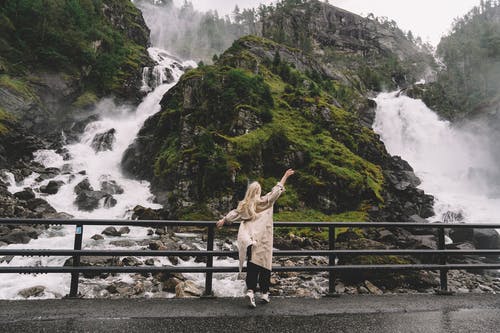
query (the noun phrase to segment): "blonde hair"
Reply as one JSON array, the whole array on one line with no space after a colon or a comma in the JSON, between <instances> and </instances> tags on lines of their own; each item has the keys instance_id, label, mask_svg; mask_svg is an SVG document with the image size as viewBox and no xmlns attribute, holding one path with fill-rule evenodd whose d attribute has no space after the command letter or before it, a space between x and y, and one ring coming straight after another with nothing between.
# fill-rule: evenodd
<instances>
[{"instance_id":1,"label":"blonde hair","mask_svg":"<svg viewBox=\"0 0 500 333\"><path fill-rule=\"evenodd\" d=\"M257 201L260 197L261 193L261 185L257 182L252 182L248 187L245 196L243 200L239 202L237 209L238 212L243 219L248 219L252 220L255 219L256 213L256 207Z\"/></svg>"}]
</instances>

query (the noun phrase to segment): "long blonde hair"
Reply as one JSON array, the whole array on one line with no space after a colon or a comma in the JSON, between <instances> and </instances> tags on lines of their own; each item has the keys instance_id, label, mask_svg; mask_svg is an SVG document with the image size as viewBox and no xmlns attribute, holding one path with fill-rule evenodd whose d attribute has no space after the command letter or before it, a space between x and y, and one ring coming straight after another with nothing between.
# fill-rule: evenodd
<instances>
[{"instance_id":1,"label":"long blonde hair","mask_svg":"<svg viewBox=\"0 0 500 333\"><path fill-rule=\"evenodd\" d=\"M245 196L243 200L239 202L237 209L238 212L243 219L247 219L252 220L256 217L256 207L257 201L260 197L261 193L261 185L257 182L252 182L248 187Z\"/></svg>"}]
</instances>

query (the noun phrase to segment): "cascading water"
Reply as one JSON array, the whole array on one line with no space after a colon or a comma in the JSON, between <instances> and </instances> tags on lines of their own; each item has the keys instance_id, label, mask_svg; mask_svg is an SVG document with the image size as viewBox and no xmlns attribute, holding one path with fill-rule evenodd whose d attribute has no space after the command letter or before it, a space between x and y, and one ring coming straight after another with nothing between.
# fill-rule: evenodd
<instances>
[{"instance_id":1,"label":"cascading water","mask_svg":"<svg viewBox=\"0 0 500 333\"><path fill-rule=\"evenodd\" d=\"M79 142L65 146L69 154L69 159L64 160L62 156L51 150L42 150L35 153L35 160L46 167L58 168L64 172L54 178L41 181L37 180L39 175L35 173L17 184L12 174L8 175L10 184L9 191L15 193L26 187L32 187L39 197L44 197L58 212L66 212L77 218L88 218L113 219L130 217L130 210L137 205L154 208L161 207L153 203L148 183L129 179L122 174L120 163L124 151L132 143L145 120L160 110L159 102L165 93L176 84L186 66L195 67L196 63L190 62L181 63L159 48L149 48L150 57L158 63L152 71L152 81L143 83L143 87L151 91L135 111L128 106L117 106L109 99L104 99L97 105L96 112L102 118L87 125ZM0 281L0 298L7 299L18 298L18 292L24 288L41 285L46 288L42 298L60 297L68 292L70 274L58 274L31 276L12 274L5 274ZM95 209L87 211L81 210L75 204L75 186L86 178L94 190L100 190L104 183L117 185L120 190L113 194L114 204L106 205L103 198ZM72 249L75 232L72 227L50 228L37 239L27 244L11 244L8 248L59 249ZM4 262L0 265L25 266L62 266L67 258L25 258L15 257L9 262ZM89 238L93 235L102 231L103 227L84 227L84 248L121 248L112 244L113 239L107 239L97 242ZM59 181L63 184L55 195L47 195L37 191L41 186L47 185L49 181ZM107 149L96 150L95 138L112 130ZM132 228L127 240L144 240L147 232L145 228ZM101 289L90 290L86 288L86 297L98 296ZM170 264L169 259L159 260L159 264ZM166 83L168 73L172 73L171 83ZM137 245L128 248L141 248Z\"/></svg>"},{"instance_id":2,"label":"cascading water","mask_svg":"<svg viewBox=\"0 0 500 333\"><path fill-rule=\"evenodd\" d=\"M435 209L436 215L433 220L446 221L453 217L462 219L466 222L492 222L500 218L500 186L498 182L498 169L490 148L490 137L480 128L469 126L454 127L448 122L442 120L421 101L394 93L382 93L375 99L378 105L373 128L380 136L390 154L399 156L408 161L422 181L420 188L435 196Z\"/></svg>"}]
</instances>

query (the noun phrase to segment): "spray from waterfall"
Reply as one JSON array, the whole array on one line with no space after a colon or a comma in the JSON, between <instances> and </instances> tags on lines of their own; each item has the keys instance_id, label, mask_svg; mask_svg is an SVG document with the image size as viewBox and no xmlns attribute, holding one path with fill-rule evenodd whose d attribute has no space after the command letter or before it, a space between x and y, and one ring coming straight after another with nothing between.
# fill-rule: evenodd
<instances>
[{"instance_id":1,"label":"spray from waterfall","mask_svg":"<svg viewBox=\"0 0 500 333\"><path fill-rule=\"evenodd\" d=\"M399 156L408 161L422 181L420 187L428 193L435 196L436 202L435 207L436 217L429 219L442 221L457 220L473 222L491 222L500 217L500 192L499 171L489 133L480 121L454 126L450 122L442 120L421 101L394 93L382 93L376 98L377 108L374 129L380 136L390 154Z\"/></svg>"}]
</instances>

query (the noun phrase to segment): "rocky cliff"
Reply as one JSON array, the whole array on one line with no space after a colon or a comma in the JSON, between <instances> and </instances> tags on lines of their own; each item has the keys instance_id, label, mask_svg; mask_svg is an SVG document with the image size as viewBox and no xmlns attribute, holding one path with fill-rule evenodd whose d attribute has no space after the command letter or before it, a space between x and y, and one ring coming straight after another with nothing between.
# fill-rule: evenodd
<instances>
[{"instance_id":1,"label":"rocky cliff","mask_svg":"<svg viewBox=\"0 0 500 333\"><path fill-rule=\"evenodd\" d=\"M329 69L301 51L264 38L249 36L239 40L223 54L214 66L204 66L187 72L177 85L165 95L161 103L162 111L148 119L135 142L126 153L123 160L124 168L135 176L151 180L158 199L171 218L213 218L233 207L242 196L248 181L259 180L265 189L270 189L287 167L294 167L298 172L288 186L287 193L278 205L278 218L328 220L338 218L346 220L408 220L411 215L431 216L433 199L415 188L418 182L409 165L400 159L389 156L377 135L365 125L356 112L350 112L346 106L356 100L358 110L364 110L368 118L373 104L356 90L331 81Z\"/></svg>"},{"instance_id":2,"label":"rocky cliff","mask_svg":"<svg viewBox=\"0 0 500 333\"><path fill-rule=\"evenodd\" d=\"M313 55L326 67L331 76L341 80L343 84L351 86L363 91L371 90L378 91L406 86L423 78L432 79L437 66L430 52L424 47L418 46L399 29L394 21L377 19L373 16L366 18L317 0L285 0L278 3L276 8L272 7L265 11L262 20L262 35L278 42L298 48Z\"/></svg>"},{"instance_id":3,"label":"rocky cliff","mask_svg":"<svg viewBox=\"0 0 500 333\"><path fill-rule=\"evenodd\" d=\"M104 0L99 2L87 1L58 2L60 1L4 1L0 6L0 108L29 132L47 138L48 134L59 133L61 129L68 129L74 120L74 116L85 114L101 96L112 95L133 103L140 99L141 69L150 62L146 50L148 45L149 31L139 10L129 1Z\"/></svg>"},{"instance_id":4,"label":"rocky cliff","mask_svg":"<svg viewBox=\"0 0 500 333\"><path fill-rule=\"evenodd\" d=\"M70 137L71 131L83 130L88 116L94 113L93 106L101 96L113 96L129 103L137 103L142 96L140 92L142 67L151 63L146 50L149 38L149 30L145 24L140 11L129 1L114 0L92 1L57 1L53 0L35 1L8 1L0 1L0 217L34 217L39 218L62 217L44 199L36 198L32 190L26 189L13 195L6 190L10 182L22 180L33 172L50 177L55 171L33 162L33 151L44 148L56 149L61 146L61 129ZM14 238L7 240L2 238L0 242L26 242L40 231L9 229L2 228L0 236L14 234ZM15 179L8 179L2 170L12 171ZM94 121L99 115L93 115Z\"/></svg>"}]
</instances>

